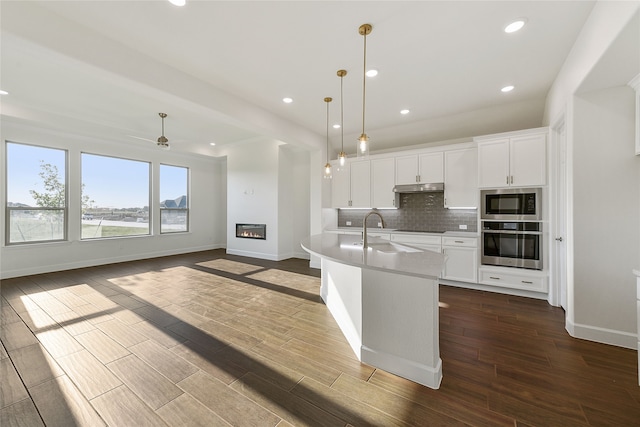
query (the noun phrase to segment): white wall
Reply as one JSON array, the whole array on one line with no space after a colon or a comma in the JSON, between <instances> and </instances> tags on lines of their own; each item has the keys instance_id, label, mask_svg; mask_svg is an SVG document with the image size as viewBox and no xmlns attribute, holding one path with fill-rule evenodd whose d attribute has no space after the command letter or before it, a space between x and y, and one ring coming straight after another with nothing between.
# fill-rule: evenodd
<instances>
[{"instance_id":1,"label":"white wall","mask_svg":"<svg viewBox=\"0 0 640 427\"><path fill-rule=\"evenodd\" d=\"M552 86L547 97L543 123L546 127L558 120L566 109L568 103L573 95L595 67L618 36L640 10L640 1L598 1L594 7L580 34ZM637 56L638 52L628 52L628 59Z\"/></svg>"},{"instance_id":2,"label":"white wall","mask_svg":"<svg viewBox=\"0 0 640 427\"><path fill-rule=\"evenodd\" d=\"M301 240L309 235L310 223L310 195L309 152L294 148L275 140L263 138L258 138L229 147L225 152L227 160L227 253L273 260L279 260L295 257L308 258L307 252L302 251L299 244ZM267 240L241 239L235 237L235 223L267 223Z\"/></svg>"},{"instance_id":3,"label":"white wall","mask_svg":"<svg viewBox=\"0 0 640 427\"><path fill-rule=\"evenodd\" d=\"M574 325L569 326L578 337L632 347L636 344L636 333L635 278L631 272L633 268L638 268L640 232L640 157L634 155L635 113L635 92L628 86L597 91L576 97L574 101L573 185L574 215L573 219L574 235Z\"/></svg>"},{"instance_id":4,"label":"white wall","mask_svg":"<svg viewBox=\"0 0 640 427\"><path fill-rule=\"evenodd\" d=\"M225 215L218 204L216 195L223 189L220 180L221 163L217 159L202 156L188 155L158 149L150 144L149 148L138 145L78 137L71 134L29 126L3 118L1 130L1 141L10 141L66 149L69 153L69 187L70 209L68 213L68 241L5 246L5 227L0 230L0 278L6 278L139 259L211 249L224 246L224 237L215 225ZM116 238L80 241L80 221L81 213L78 205L80 184L80 152L86 152L151 162L153 170L157 170L160 163L188 167L190 171L190 232L170 235L159 235L159 224L154 225L152 235L123 238ZM5 165L5 146L3 142L0 172L3 184L6 176ZM156 195L149 206L157 216L159 201ZM0 198L0 205L6 206L4 184ZM5 223L5 210L1 209L0 222ZM153 188L157 189L157 176Z\"/></svg>"},{"instance_id":5,"label":"white wall","mask_svg":"<svg viewBox=\"0 0 640 427\"><path fill-rule=\"evenodd\" d=\"M631 100L632 92L625 84L640 71L640 41L638 23L639 2L613 2L599 1L595 6L549 92L546 105L544 124L552 124L564 115L567 132L567 166L569 186L567 193L569 216L567 235L567 329L571 335L581 338L634 348L637 324L634 312L632 268L637 268L640 261L640 227L638 219L640 210L638 159L633 154L633 119L636 112Z\"/></svg>"},{"instance_id":6,"label":"white wall","mask_svg":"<svg viewBox=\"0 0 640 427\"><path fill-rule=\"evenodd\" d=\"M278 175L279 141L267 139L256 139L232 146L226 150L227 162L227 253L267 259L276 259L278 251ZM245 239L235 237L235 223L266 224L267 240Z\"/></svg>"},{"instance_id":7,"label":"white wall","mask_svg":"<svg viewBox=\"0 0 640 427\"><path fill-rule=\"evenodd\" d=\"M309 169L310 171L310 153L306 151L294 153L292 158L293 162L292 185L293 183L291 206L292 221L291 252L291 257L309 259L309 254L301 248L300 243L302 240L310 235L311 221L311 187Z\"/></svg>"}]
</instances>

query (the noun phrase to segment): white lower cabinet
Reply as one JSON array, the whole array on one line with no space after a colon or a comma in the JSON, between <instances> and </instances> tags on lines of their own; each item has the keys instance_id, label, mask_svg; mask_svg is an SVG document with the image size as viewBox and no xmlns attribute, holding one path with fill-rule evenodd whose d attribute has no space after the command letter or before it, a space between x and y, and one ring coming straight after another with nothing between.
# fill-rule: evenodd
<instances>
[{"instance_id":1,"label":"white lower cabinet","mask_svg":"<svg viewBox=\"0 0 640 427\"><path fill-rule=\"evenodd\" d=\"M548 277L546 273L540 271L510 268L488 267L481 267L479 270L479 283L484 284L501 287L531 291L538 292L548 292Z\"/></svg>"},{"instance_id":2,"label":"white lower cabinet","mask_svg":"<svg viewBox=\"0 0 640 427\"><path fill-rule=\"evenodd\" d=\"M477 238L473 237L452 237L446 236L442 238L442 253L447 257L442 278L450 280L477 283L478 257Z\"/></svg>"},{"instance_id":3,"label":"white lower cabinet","mask_svg":"<svg viewBox=\"0 0 640 427\"><path fill-rule=\"evenodd\" d=\"M419 235L405 234L391 234L391 240L396 242L409 244L410 245L422 249L430 250L441 254L441 245L442 237L438 235L427 235L423 234Z\"/></svg>"}]
</instances>

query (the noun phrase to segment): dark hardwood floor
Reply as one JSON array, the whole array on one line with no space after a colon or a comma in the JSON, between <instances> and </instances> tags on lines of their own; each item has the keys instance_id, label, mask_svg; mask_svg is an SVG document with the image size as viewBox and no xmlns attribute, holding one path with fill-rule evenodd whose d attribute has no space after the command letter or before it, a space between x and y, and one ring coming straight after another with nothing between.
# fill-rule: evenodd
<instances>
[{"instance_id":1,"label":"dark hardwood floor","mask_svg":"<svg viewBox=\"0 0 640 427\"><path fill-rule=\"evenodd\" d=\"M574 339L564 331L564 312L539 300L440 286L440 339L444 379L436 391L358 362L319 296L319 271L308 268L308 261L291 259L280 263L226 255L219 250L4 280L1 284L2 314L0 357L0 426L12 426L250 426L366 426L640 426L640 402L636 351Z\"/></svg>"}]
</instances>

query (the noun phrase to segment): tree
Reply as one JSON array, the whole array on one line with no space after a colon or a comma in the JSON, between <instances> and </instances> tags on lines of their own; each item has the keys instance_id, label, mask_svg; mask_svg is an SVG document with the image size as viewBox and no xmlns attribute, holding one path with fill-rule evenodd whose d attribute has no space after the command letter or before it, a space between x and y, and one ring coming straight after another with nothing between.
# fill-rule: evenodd
<instances>
[{"instance_id":1,"label":"tree","mask_svg":"<svg viewBox=\"0 0 640 427\"><path fill-rule=\"evenodd\" d=\"M41 159L40 164L41 171L38 175L42 178L44 191L40 192L33 190L29 190L29 192L39 207L57 208L66 206L65 187L64 183L60 180L59 173L57 166L45 162ZM81 198L82 210L92 207L95 202L88 195L84 194L84 184L82 184L82 194Z\"/></svg>"}]
</instances>

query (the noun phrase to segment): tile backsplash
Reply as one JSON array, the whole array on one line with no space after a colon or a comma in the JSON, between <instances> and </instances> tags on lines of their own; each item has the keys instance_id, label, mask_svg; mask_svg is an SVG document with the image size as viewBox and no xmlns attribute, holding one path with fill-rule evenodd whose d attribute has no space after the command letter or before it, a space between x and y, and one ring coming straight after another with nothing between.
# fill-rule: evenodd
<instances>
[{"instance_id":1,"label":"tile backsplash","mask_svg":"<svg viewBox=\"0 0 640 427\"><path fill-rule=\"evenodd\" d=\"M463 231L476 232L478 227L477 220L477 211L473 209L452 210L444 208L444 193L439 191L434 193L419 193L401 194L399 209L382 209L378 211L384 219L386 228L406 230L439 232L450 231ZM338 214L338 227L347 227L347 221L351 222L351 227L362 227L363 218L370 209L339 209ZM380 218L374 215L367 220L367 227L376 228ZM467 225L467 230L460 230L459 225Z\"/></svg>"}]
</instances>

